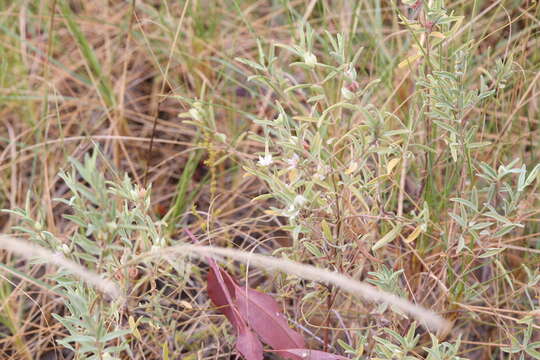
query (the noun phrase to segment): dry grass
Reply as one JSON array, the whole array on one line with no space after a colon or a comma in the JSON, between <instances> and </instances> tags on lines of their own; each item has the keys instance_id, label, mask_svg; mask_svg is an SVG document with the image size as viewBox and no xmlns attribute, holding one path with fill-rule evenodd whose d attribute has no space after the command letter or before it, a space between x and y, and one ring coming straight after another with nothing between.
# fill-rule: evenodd
<instances>
[{"instance_id":1,"label":"dry grass","mask_svg":"<svg viewBox=\"0 0 540 360\"><path fill-rule=\"evenodd\" d=\"M63 216L73 211L57 198L69 199L72 195L58 172L70 168L69 157L81 160L97 143L105 159L98 162L98 170L117 183L126 172L136 185L152 184L149 216L169 222L160 232L171 247L183 242L183 226L201 235L203 244L281 257L339 272L356 279L374 279L372 272L403 270L398 281L402 297L437 313L455 325L443 340L453 343L461 336L460 356L473 359L518 359L520 354L506 354L500 349L525 336L527 316L531 318L531 342L540 341L539 283L531 284L526 268L537 271L540 260L540 212L537 181L528 188L511 220L525 225L499 238L487 238L472 245L470 253L456 252L458 227L448 213L460 211L457 204L447 200L464 194L468 183L478 181L453 165L441 131L436 139L429 139L426 121L414 128L410 144L432 141L436 154L400 163L379 196L385 202L360 204L347 189L337 195L330 212L340 218L339 240L358 245L318 257L294 242L285 228L287 220L267 210L280 205L274 200L251 200L268 191L268 186L254 176L246 176L243 165L255 162L265 146L245 135L249 132L264 134L261 125L252 123L253 117L274 118L276 94L245 80L253 71L234 59L240 57L258 61L256 38L290 44L298 35L298 19L308 19L318 37L317 56L329 58L323 31L347 33L352 53L364 46L357 69L360 87L377 78L382 80L369 102L405 121L415 118L420 108L417 68L398 67L398 63L413 52L410 32L397 20L395 2L383 0L289 1L236 0L146 1L0 1L0 209L24 209L41 227L32 231L46 231L68 246L81 228ZM491 146L474 153L475 164L483 161L495 167L517 158L530 169L540 160L540 20L538 4L530 0L461 0L447 3L447 7L465 18L459 31L452 36L459 45L470 40L471 60L468 83L477 85L480 76L494 68L497 59L513 56L513 74L496 96L467 110L466 121L480 121L474 140L491 142ZM126 296L126 305L110 327L130 328L129 318L137 320L138 335L127 335L129 351L121 353L124 359L162 359L165 347L171 359L224 359L234 357L233 335L222 316L212 309L205 292L205 262L162 260L130 263L121 256L136 258L150 250L139 232L130 250L111 248L119 263L89 263L71 258L83 267L112 279ZM332 286L305 281L285 274L268 274L263 259L256 269L230 262L227 270L254 286L275 296L283 305L292 325L304 333L311 345L344 354L337 339L356 347L362 334L368 334L368 349L375 348L374 336L389 337L383 326L405 335L413 320L391 311L381 313ZM0 253L0 359L73 359L73 352L56 343L69 333L52 315L69 313L52 277L56 267L23 260L14 253L29 255L36 248L15 248L2 236L2 248L14 250ZM177 116L191 109L189 100L202 97L213 106L216 130L227 135L227 143L219 142ZM415 227L406 222L398 239L373 252L371 246L414 210L419 213L425 200L430 206L429 230L414 242L404 241ZM0 233L21 236L20 227L30 226L12 213L0 213ZM312 227L312 239L325 238L320 223L332 217L322 211L301 215ZM422 338L412 354L423 360L431 340L425 330L417 330ZM284 68L296 58L283 52L278 59ZM491 248L504 249L493 258L483 256ZM230 250L213 248L216 255L239 254ZM98 296L89 313L102 305ZM391 120L388 127L399 129L399 122ZM361 125L363 120L356 116L351 123ZM118 238L112 242L119 247L126 245ZM297 72L299 82L310 81Z\"/></svg>"}]
</instances>

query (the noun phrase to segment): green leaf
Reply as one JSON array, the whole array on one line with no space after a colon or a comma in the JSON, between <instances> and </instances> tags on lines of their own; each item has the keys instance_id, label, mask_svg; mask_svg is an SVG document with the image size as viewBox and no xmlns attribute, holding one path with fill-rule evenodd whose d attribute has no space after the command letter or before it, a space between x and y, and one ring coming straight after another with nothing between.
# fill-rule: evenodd
<instances>
[{"instance_id":1,"label":"green leaf","mask_svg":"<svg viewBox=\"0 0 540 360\"><path fill-rule=\"evenodd\" d=\"M485 147L491 145L491 142L476 142L468 144L467 143L467 148L470 149L476 149Z\"/></svg>"},{"instance_id":2,"label":"green leaf","mask_svg":"<svg viewBox=\"0 0 540 360\"><path fill-rule=\"evenodd\" d=\"M351 346L343 341L344 340L338 339L337 341L340 346L347 352L354 354L356 353L356 350Z\"/></svg>"},{"instance_id":3,"label":"green leaf","mask_svg":"<svg viewBox=\"0 0 540 360\"><path fill-rule=\"evenodd\" d=\"M540 164L537 164L529 174L524 184L524 187L526 187L530 185L536 178L538 174L540 171Z\"/></svg>"},{"instance_id":4,"label":"green leaf","mask_svg":"<svg viewBox=\"0 0 540 360\"><path fill-rule=\"evenodd\" d=\"M118 330L111 332L100 338L100 341L105 342L107 342L114 339L131 333L131 330L127 329L120 329L122 330Z\"/></svg>"},{"instance_id":5,"label":"green leaf","mask_svg":"<svg viewBox=\"0 0 540 360\"><path fill-rule=\"evenodd\" d=\"M333 243L333 238L331 230L327 222L323 219L321 223L321 227L325 238L328 242Z\"/></svg>"},{"instance_id":6,"label":"green leaf","mask_svg":"<svg viewBox=\"0 0 540 360\"><path fill-rule=\"evenodd\" d=\"M506 249L504 248L488 248L484 253L479 255L478 257L481 258L488 258L496 255L500 253Z\"/></svg>"},{"instance_id":7,"label":"green leaf","mask_svg":"<svg viewBox=\"0 0 540 360\"><path fill-rule=\"evenodd\" d=\"M378 241L372 246L372 251L374 251L386 245L391 242L399 235L402 228L402 224L398 224L390 231L386 234Z\"/></svg>"},{"instance_id":8,"label":"green leaf","mask_svg":"<svg viewBox=\"0 0 540 360\"><path fill-rule=\"evenodd\" d=\"M312 254L317 257L322 257L324 256L320 249L315 245L313 243L307 242L303 242L303 246Z\"/></svg>"},{"instance_id":9,"label":"green leaf","mask_svg":"<svg viewBox=\"0 0 540 360\"><path fill-rule=\"evenodd\" d=\"M466 228L467 224L465 220L457 214L449 213L449 216L453 218L462 228Z\"/></svg>"},{"instance_id":10,"label":"green leaf","mask_svg":"<svg viewBox=\"0 0 540 360\"><path fill-rule=\"evenodd\" d=\"M101 66L96 56L94 51L75 20L72 12L66 0L59 2L59 8L63 16L66 20L69 30L72 34L91 72L92 77L97 81L98 88L107 106L111 108L115 106L115 102L114 93L111 88L109 79L104 75L101 69Z\"/></svg>"},{"instance_id":11,"label":"green leaf","mask_svg":"<svg viewBox=\"0 0 540 360\"><path fill-rule=\"evenodd\" d=\"M167 341L165 341L162 345L162 356L163 360L169 360L169 349Z\"/></svg>"},{"instance_id":12,"label":"green leaf","mask_svg":"<svg viewBox=\"0 0 540 360\"><path fill-rule=\"evenodd\" d=\"M450 198L451 201L460 203L468 207L472 210L476 212L477 212L477 208L473 203L468 200L460 198Z\"/></svg>"},{"instance_id":13,"label":"green leaf","mask_svg":"<svg viewBox=\"0 0 540 360\"><path fill-rule=\"evenodd\" d=\"M262 66L250 60L242 58L237 57L235 60L246 65L251 67L256 70L263 72L265 71L265 68Z\"/></svg>"},{"instance_id":14,"label":"green leaf","mask_svg":"<svg viewBox=\"0 0 540 360\"><path fill-rule=\"evenodd\" d=\"M511 232L517 225L515 224L508 224L510 225L506 225L492 235L494 238L501 237Z\"/></svg>"}]
</instances>

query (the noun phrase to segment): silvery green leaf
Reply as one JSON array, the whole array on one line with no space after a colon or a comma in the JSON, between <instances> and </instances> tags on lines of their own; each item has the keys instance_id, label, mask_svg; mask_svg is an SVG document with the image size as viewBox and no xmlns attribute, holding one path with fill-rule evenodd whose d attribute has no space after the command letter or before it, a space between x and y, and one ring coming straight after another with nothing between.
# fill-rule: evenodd
<instances>
[{"instance_id":1,"label":"silvery green leaf","mask_svg":"<svg viewBox=\"0 0 540 360\"><path fill-rule=\"evenodd\" d=\"M252 68L260 71L263 72L265 71L265 67L250 60L242 58L237 57L235 60L248 66L252 67Z\"/></svg>"},{"instance_id":2,"label":"silvery green leaf","mask_svg":"<svg viewBox=\"0 0 540 360\"><path fill-rule=\"evenodd\" d=\"M526 187L530 185L536 178L537 177L539 172L540 172L540 164L537 164L529 174L524 184L524 187Z\"/></svg>"},{"instance_id":3,"label":"silvery green leaf","mask_svg":"<svg viewBox=\"0 0 540 360\"><path fill-rule=\"evenodd\" d=\"M386 245L391 242L398 236L399 236L402 226L402 224L397 224L399 225L394 226L394 228L387 233L379 240L372 246L372 251L374 251Z\"/></svg>"},{"instance_id":4,"label":"silvery green leaf","mask_svg":"<svg viewBox=\"0 0 540 360\"><path fill-rule=\"evenodd\" d=\"M441 128L451 133L457 134L457 130L453 128L453 127L446 123L442 121L437 120L433 120L434 123Z\"/></svg>"},{"instance_id":5,"label":"silvery green leaf","mask_svg":"<svg viewBox=\"0 0 540 360\"><path fill-rule=\"evenodd\" d=\"M502 228L496 232L492 235L494 238L501 237L511 232L517 225L515 224L510 224L506 225Z\"/></svg>"},{"instance_id":6,"label":"silvery green leaf","mask_svg":"<svg viewBox=\"0 0 540 360\"><path fill-rule=\"evenodd\" d=\"M478 256L480 258L488 258L498 254L505 250L505 248L487 248L486 251Z\"/></svg>"},{"instance_id":7,"label":"silvery green leaf","mask_svg":"<svg viewBox=\"0 0 540 360\"><path fill-rule=\"evenodd\" d=\"M319 248L315 244L306 241L302 243L305 248L312 254L317 257L323 257L324 255Z\"/></svg>"},{"instance_id":8,"label":"silvery green leaf","mask_svg":"<svg viewBox=\"0 0 540 360\"><path fill-rule=\"evenodd\" d=\"M466 145L468 149L476 149L485 147L491 145L491 142L474 142Z\"/></svg>"},{"instance_id":9,"label":"silvery green leaf","mask_svg":"<svg viewBox=\"0 0 540 360\"><path fill-rule=\"evenodd\" d=\"M458 215L451 213L449 213L449 216L453 218L460 226L462 228L466 228L467 223L466 222L463 218Z\"/></svg>"},{"instance_id":10,"label":"silvery green leaf","mask_svg":"<svg viewBox=\"0 0 540 360\"><path fill-rule=\"evenodd\" d=\"M476 212L478 210L476 206L471 202L468 200L460 198L450 198L451 201L460 203L468 207L472 210Z\"/></svg>"}]
</instances>

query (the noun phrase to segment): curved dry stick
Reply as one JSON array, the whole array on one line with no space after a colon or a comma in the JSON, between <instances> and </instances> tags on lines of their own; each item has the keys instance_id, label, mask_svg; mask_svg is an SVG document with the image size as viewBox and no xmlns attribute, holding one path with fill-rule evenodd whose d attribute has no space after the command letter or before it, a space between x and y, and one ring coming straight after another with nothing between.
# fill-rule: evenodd
<instances>
[{"instance_id":1,"label":"curved dry stick","mask_svg":"<svg viewBox=\"0 0 540 360\"><path fill-rule=\"evenodd\" d=\"M421 325L432 331L447 335L451 329L452 325L449 321L432 311L395 295L378 289L368 284L350 278L342 274L295 262L285 259L261 255L233 249L194 245L178 245L160 250L143 256L158 257L170 257L171 253L184 255L195 254L200 257L209 256L213 258L226 257L269 271L284 272L312 281L330 283L350 293L372 302L389 304L417 319Z\"/></svg>"},{"instance_id":2,"label":"curved dry stick","mask_svg":"<svg viewBox=\"0 0 540 360\"><path fill-rule=\"evenodd\" d=\"M65 258L62 254L53 252L38 245L27 242L27 241L4 235L0 235L0 248L14 253L26 259L39 258L50 264L53 264L68 270L82 280L95 287L95 288L108 295L113 299L117 299L121 297L121 293L117 285L113 282L103 278L98 274L72 261Z\"/></svg>"},{"instance_id":3,"label":"curved dry stick","mask_svg":"<svg viewBox=\"0 0 540 360\"><path fill-rule=\"evenodd\" d=\"M145 258L152 258L159 257L170 258L172 253L183 255L193 254L203 258L207 256L214 258L224 256L265 270L285 272L312 281L330 283L350 293L372 302L386 303L414 317L422 325L429 330L436 331L442 334L447 334L451 329L452 323L430 310L410 302L393 294L378 289L368 284L350 278L341 274L284 259L261 255L238 250L207 246L191 245L178 245L147 253L129 262L138 262ZM0 234L0 247L27 259L35 257L45 259L49 263L57 265L70 271L79 278L115 299L121 296L121 292L115 283L102 277L98 274L66 258L62 255L23 240Z\"/></svg>"}]
</instances>

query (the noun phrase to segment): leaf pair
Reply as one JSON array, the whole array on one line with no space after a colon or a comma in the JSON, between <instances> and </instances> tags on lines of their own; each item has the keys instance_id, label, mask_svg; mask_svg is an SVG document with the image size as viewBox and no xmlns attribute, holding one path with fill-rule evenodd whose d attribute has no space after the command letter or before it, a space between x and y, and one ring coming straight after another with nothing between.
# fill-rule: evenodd
<instances>
[{"instance_id":1,"label":"leaf pair","mask_svg":"<svg viewBox=\"0 0 540 360\"><path fill-rule=\"evenodd\" d=\"M346 358L319 351L305 349L305 342L301 334L290 328L284 315L280 310L278 303L269 295L250 288L238 285L231 275L219 267L213 259L207 259L210 267L207 280L209 297L231 323L237 332L236 350L247 360L263 360L263 349L261 341L267 344L277 353L284 358L294 360L342 360Z\"/></svg>"}]
</instances>

